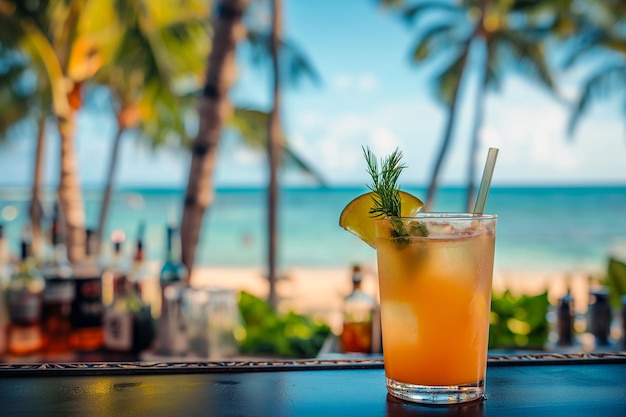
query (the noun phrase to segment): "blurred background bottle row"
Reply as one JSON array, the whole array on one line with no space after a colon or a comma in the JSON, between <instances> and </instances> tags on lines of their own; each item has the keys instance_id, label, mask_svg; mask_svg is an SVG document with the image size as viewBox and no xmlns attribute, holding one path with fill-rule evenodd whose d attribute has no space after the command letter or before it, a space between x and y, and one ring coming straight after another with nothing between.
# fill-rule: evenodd
<instances>
[{"instance_id":1,"label":"blurred background bottle row","mask_svg":"<svg viewBox=\"0 0 626 417\"><path fill-rule=\"evenodd\" d=\"M164 235L166 251L158 267L148 264L144 256L144 224L139 225L130 256L123 246L128 243L125 232L116 229L110 236L110 251L99 257L95 251L94 233L87 231L84 259L73 265L67 260L64 237L57 210L55 210L48 232L45 246L38 257L34 256L29 228L23 231L18 254L10 254L2 225L0 231L0 357L7 361L32 361L46 359L71 360L137 359L142 352L148 351L161 356L186 356L190 345L187 332L187 315L183 318L183 310L190 311L194 309L192 296L186 297L185 293L191 293L187 270L180 260L180 242L177 228L167 225ZM195 352L196 356L208 356L208 352ZM236 313L236 299L233 292L234 307Z\"/></svg>"}]
</instances>

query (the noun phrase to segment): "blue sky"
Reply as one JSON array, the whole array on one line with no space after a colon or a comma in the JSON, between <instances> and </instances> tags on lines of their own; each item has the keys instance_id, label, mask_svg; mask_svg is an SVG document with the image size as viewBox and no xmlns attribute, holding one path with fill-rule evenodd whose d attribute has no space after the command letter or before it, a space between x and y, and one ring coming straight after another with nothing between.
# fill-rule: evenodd
<instances>
[{"instance_id":1,"label":"blue sky","mask_svg":"<svg viewBox=\"0 0 626 417\"><path fill-rule=\"evenodd\" d=\"M323 80L319 87L307 82L284 93L283 123L290 144L333 185L361 185L368 181L361 152L361 145L368 145L381 157L398 147L403 150L408 167L401 178L401 183L425 185L444 128L445 114L430 94L427 69L411 66L408 58L414 32L393 16L380 10L372 0L285 0L284 22L286 35L307 53ZM575 136L568 139L566 133L569 110L536 86L510 73L501 92L488 97L484 124L481 132L480 167L489 146L501 148L493 184L626 184L626 127L614 100L597 106L581 121ZM189 160L185 151L168 148L155 152L130 136L125 139L118 174L118 184L174 187L185 186ZM85 112L78 117L77 142L81 183L90 186L103 184L108 155L115 130L114 122L108 115ZM231 138L223 138L215 178L218 185L263 186L267 172L264 154L246 149ZM0 185L27 185L30 181L34 139L21 138L0 146ZM239 78L231 94L236 103L267 109L269 90L267 71L249 67L243 50L239 60ZM442 181L448 184L464 184L467 161L471 109L467 105L455 136L452 152L444 168ZM46 159L46 176L48 184L55 184L57 176L58 138L51 132ZM558 80L562 95L571 99L578 94L576 74L560 74ZM294 186L308 181L297 173L287 172L284 182Z\"/></svg>"}]
</instances>

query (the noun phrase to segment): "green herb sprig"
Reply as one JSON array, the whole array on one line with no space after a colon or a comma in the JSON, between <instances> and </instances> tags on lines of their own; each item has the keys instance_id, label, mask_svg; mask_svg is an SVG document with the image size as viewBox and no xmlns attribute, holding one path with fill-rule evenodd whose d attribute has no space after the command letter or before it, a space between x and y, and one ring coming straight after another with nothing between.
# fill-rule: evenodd
<instances>
[{"instance_id":1,"label":"green herb sprig","mask_svg":"<svg viewBox=\"0 0 626 417\"><path fill-rule=\"evenodd\" d=\"M367 186L373 193L374 205L369 212L374 217L401 217L401 203L399 190L397 183L400 174L406 166L401 163L402 153L397 147L388 157L380 159L380 165L372 151L368 147L364 147L363 151L367 164L367 169L372 179L372 184Z\"/></svg>"},{"instance_id":2,"label":"green herb sprig","mask_svg":"<svg viewBox=\"0 0 626 417\"><path fill-rule=\"evenodd\" d=\"M363 151L367 164L367 170L372 179L372 184L367 186L373 192L373 206L369 212L372 217L401 217L401 203L400 192L397 182L402 170L407 167L401 162L403 155L401 151L397 148L386 158L382 158L379 163L376 157L368 147L364 147ZM392 227L391 236L396 239L396 244L409 244L408 236L427 236L428 232L426 226L420 222L412 222L408 231L403 221L399 219L392 219L391 222Z\"/></svg>"}]
</instances>

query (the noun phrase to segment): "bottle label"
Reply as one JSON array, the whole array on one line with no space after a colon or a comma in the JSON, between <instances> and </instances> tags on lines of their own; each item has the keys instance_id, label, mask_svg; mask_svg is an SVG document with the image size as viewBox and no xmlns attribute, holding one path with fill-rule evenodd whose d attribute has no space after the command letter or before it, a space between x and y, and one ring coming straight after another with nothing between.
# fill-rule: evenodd
<instances>
[{"instance_id":1,"label":"bottle label","mask_svg":"<svg viewBox=\"0 0 626 417\"><path fill-rule=\"evenodd\" d=\"M71 280L64 278L55 277L46 279L46 283L44 291L44 303L71 303L75 294L74 286Z\"/></svg>"},{"instance_id":2,"label":"bottle label","mask_svg":"<svg viewBox=\"0 0 626 417\"><path fill-rule=\"evenodd\" d=\"M39 322L42 308L42 300L40 294L33 293L25 289L14 291L9 291L8 298L9 318L11 323L21 325L33 324L34 323Z\"/></svg>"},{"instance_id":3,"label":"bottle label","mask_svg":"<svg viewBox=\"0 0 626 417\"><path fill-rule=\"evenodd\" d=\"M133 313L128 311L115 311L109 308L104 315L104 343L106 347L112 350L127 352L132 351L132 343Z\"/></svg>"},{"instance_id":4,"label":"bottle label","mask_svg":"<svg viewBox=\"0 0 626 417\"><path fill-rule=\"evenodd\" d=\"M72 304L71 319L73 329L95 328L102 327L103 316L102 291L102 285L99 276L92 278L78 278L74 280L75 290L75 296Z\"/></svg>"}]
</instances>

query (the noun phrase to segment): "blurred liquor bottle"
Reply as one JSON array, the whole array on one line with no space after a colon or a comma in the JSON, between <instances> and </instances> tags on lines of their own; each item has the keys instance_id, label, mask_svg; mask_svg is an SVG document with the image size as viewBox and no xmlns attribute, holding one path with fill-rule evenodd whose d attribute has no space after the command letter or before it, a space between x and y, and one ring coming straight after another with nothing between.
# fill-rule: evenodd
<instances>
[{"instance_id":1,"label":"blurred liquor bottle","mask_svg":"<svg viewBox=\"0 0 626 417\"><path fill-rule=\"evenodd\" d=\"M568 347L573 346L575 341L574 332L574 322L575 318L574 305L574 300L568 288L567 293L559 299L557 310L557 340L556 344L561 347Z\"/></svg>"},{"instance_id":2,"label":"blurred liquor bottle","mask_svg":"<svg viewBox=\"0 0 626 417\"><path fill-rule=\"evenodd\" d=\"M352 292L344 299L343 310L343 328L341 339L344 352L349 353L371 353L373 345L374 319L377 311L377 303L374 298L365 292L362 287L363 276L361 268L358 264L352 267Z\"/></svg>"},{"instance_id":3,"label":"blurred liquor bottle","mask_svg":"<svg viewBox=\"0 0 626 417\"><path fill-rule=\"evenodd\" d=\"M55 208L50 231L50 240L41 269L45 282L45 287L43 295L42 318L42 325L45 353L58 354L71 352L72 348L70 344L71 322L71 311L75 293L74 284L71 278L73 273L72 267L67 258L67 253L61 229L57 206Z\"/></svg>"},{"instance_id":4,"label":"blurred liquor bottle","mask_svg":"<svg viewBox=\"0 0 626 417\"><path fill-rule=\"evenodd\" d=\"M166 230L166 249L165 260L159 275L159 279L161 298L161 309L158 321L157 332L156 353L165 356L184 356L188 350L188 340L185 322L181 311L182 303L182 296L185 288L188 284L188 270L181 261L180 254L180 240L177 228L169 225Z\"/></svg>"},{"instance_id":5,"label":"blurred liquor bottle","mask_svg":"<svg viewBox=\"0 0 626 417\"><path fill-rule=\"evenodd\" d=\"M612 318L612 313L609 301L609 291L604 287L598 287L590 290L588 314L588 322L589 332L594 336L595 350L601 350L605 349L611 344L610 333Z\"/></svg>"},{"instance_id":6,"label":"blurred liquor bottle","mask_svg":"<svg viewBox=\"0 0 626 417\"><path fill-rule=\"evenodd\" d=\"M6 297L9 322L7 330L7 353L14 355L26 355L39 352L42 348L43 342L41 317L43 294L45 286L45 282L41 273L35 266L35 261L32 255L32 247L29 237L23 237L20 246L20 257L16 268L12 275L6 291Z\"/></svg>"},{"instance_id":7,"label":"blurred liquor bottle","mask_svg":"<svg viewBox=\"0 0 626 417\"><path fill-rule=\"evenodd\" d=\"M104 308L104 346L107 350L115 352L136 355L149 347L152 339L150 310L143 304L134 284L128 279L127 269L122 267L123 263L119 260L108 269L111 274L113 289L112 302ZM121 258L121 242L114 242L115 252Z\"/></svg>"},{"instance_id":8,"label":"blurred liquor bottle","mask_svg":"<svg viewBox=\"0 0 626 417\"><path fill-rule=\"evenodd\" d=\"M125 232L117 229L111 233L111 241L113 250L110 259L105 259L102 264L103 265L102 284L102 302L105 309L113 304L114 288L114 283L120 274L126 274L128 269L127 261L122 252L122 245L126 238Z\"/></svg>"},{"instance_id":9,"label":"blurred liquor bottle","mask_svg":"<svg viewBox=\"0 0 626 417\"><path fill-rule=\"evenodd\" d=\"M7 346L6 340L8 320L8 311L5 299L6 297L6 292L12 272L12 267L9 256L8 242L7 241L4 234L4 225L0 223L0 355L5 353Z\"/></svg>"},{"instance_id":10,"label":"blurred liquor bottle","mask_svg":"<svg viewBox=\"0 0 626 417\"><path fill-rule=\"evenodd\" d=\"M145 257L144 234L145 228L143 223L140 223L138 230L133 261L128 275L129 279L135 287L143 302L149 309L152 317L156 319L160 311L161 300L160 293L159 278L156 271L152 270L147 262Z\"/></svg>"},{"instance_id":11,"label":"blurred liquor bottle","mask_svg":"<svg viewBox=\"0 0 626 417\"><path fill-rule=\"evenodd\" d=\"M102 283L102 273L95 251L95 235L91 229L86 229L85 257L77 263L74 269L73 281L75 293L71 311L71 332L70 341L73 348L78 351L95 351L102 347L104 339L103 324Z\"/></svg>"},{"instance_id":12,"label":"blurred liquor bottle","mask_svg":"<svg viewBox=\"0 0 626 417\"><path fill-rule=\"evenodd\" d=\"M144 342L148 347L152 345L155 335L155 316L152 308L160 308L160 296L158 276L154 273L152 273L145 259L144 240L144 225L141 223L138 230L133 261L128 273L128 279L136 295L140 298L142 305L142 318L140 323L143 327L139 330L146 340Z\"/></svg>"}]
</instances>

